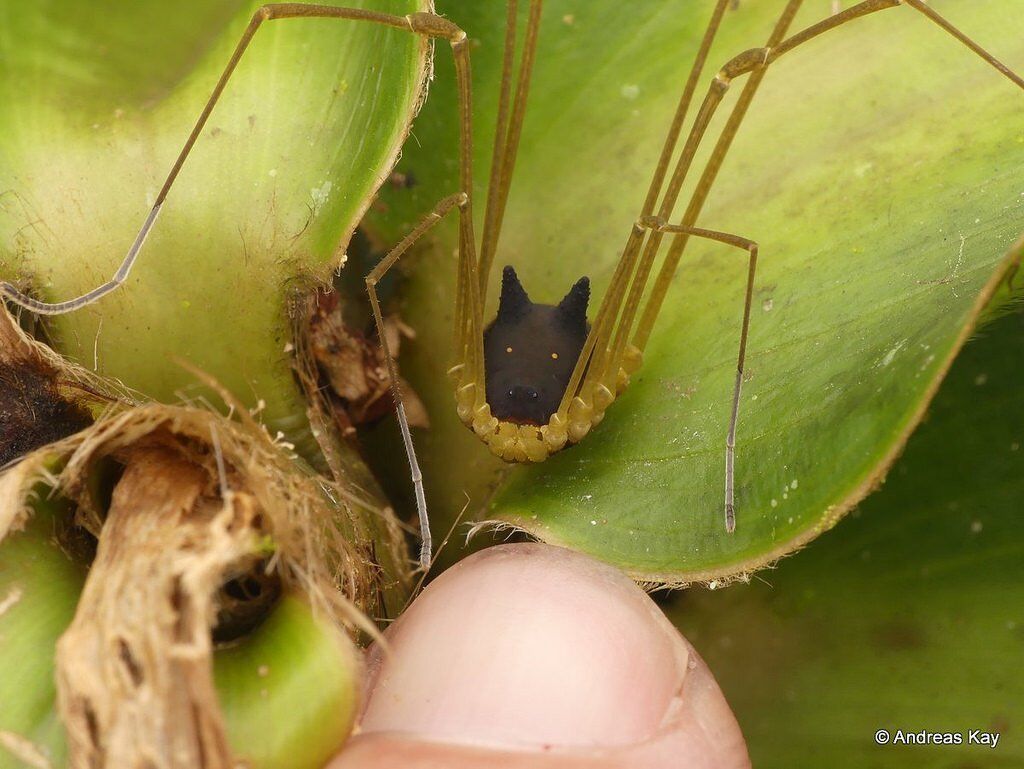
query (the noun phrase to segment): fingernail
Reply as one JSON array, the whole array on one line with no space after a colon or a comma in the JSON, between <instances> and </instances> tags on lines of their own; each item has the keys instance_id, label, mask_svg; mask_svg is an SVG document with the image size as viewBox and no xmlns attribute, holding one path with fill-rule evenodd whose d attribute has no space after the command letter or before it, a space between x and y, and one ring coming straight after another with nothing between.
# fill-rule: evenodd
<instances>
[{"instance_id":1,"label":"fingernail","mask_svg":"<svg viewBox=\"0 0 1024 769\"><path fill-rule=\"evenodd\" d=\"M361 733L394 733L431 741L524 749L555 747L606 747L634 744L651 738L662 724L687 672L688 648L651 600L630 580L617 570L570 551L536 543L494 547L471 556L436 579L387 632L389 652L372 654L372 691L361 722Z\"/></svg>"}]
</instances>

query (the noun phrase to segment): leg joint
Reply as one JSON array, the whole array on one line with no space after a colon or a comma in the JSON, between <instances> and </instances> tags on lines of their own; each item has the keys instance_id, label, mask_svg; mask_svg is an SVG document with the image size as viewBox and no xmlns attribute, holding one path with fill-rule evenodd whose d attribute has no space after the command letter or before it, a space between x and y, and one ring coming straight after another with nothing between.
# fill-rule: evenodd
<instances>
[{"instance_id":1,"label":"leg joint","mask_svg":"<svg viewBox=\"0 0 1024 769\"><path fill-rule=\"evenodd\" d=\"M749 49L730 59L719 71L715 81L724 81L725 84L739 76L750 72L767 64L771 57L772 49L767 47Z\"/></svg>"},{"instance_id":2,"label":"leg joint","mask_svg":"<svg viewBox=\"0 0 1024 769\"><path fill-rule=\"evenodd\" d=\"M667 225L667 221L663 217L655 215L642 216L634 222L634 227L638 234L645 230L653 230L661 233Z\"/></svg>"},{"instance_id":3,"label":"leg joint","mask_svg":"<svg viewBox=\"0 0 1024 769\"><path fill-rule=\"evenodd\" d=\"M466 33L459 27L445 18L432 13L416 12L405 17L412 31L418 33L449 40L453 47L461 47L466 42Z\"/></svg>"}]
</instances>

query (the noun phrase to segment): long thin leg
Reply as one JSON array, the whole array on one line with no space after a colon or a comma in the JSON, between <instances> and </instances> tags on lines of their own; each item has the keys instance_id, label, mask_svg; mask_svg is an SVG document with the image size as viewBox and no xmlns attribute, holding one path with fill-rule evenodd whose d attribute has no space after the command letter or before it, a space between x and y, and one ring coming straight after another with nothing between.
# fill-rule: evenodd
<instances>
[{"instance_id":1,"label":"long thin leg","mask_svg":"<svg viewBox=\"0 0 1024 769\"><path fill-rule=\"evenodd\" d=\"M496 250L508 197L524 119L538 39L543 0L530 0L530 9L517 78L514 101L510 107L512 58L515 44L516 0L509 0L506 40L496 134L480 254L479 271L481 300L486 298L487 282Z\"/></svg>"},{"instance_id":2,"label":"long thin leg","mask_svg":"<svg viewBox=\"0 0 1024 769\"><path fill-rule=\"evenodd\" d=\"M741 75L750 73L750 77L714 148L681 221L682 225L692 227L698 218L726 154L768 66L789 51L829 30L872 13L904 4L920 13L958 40L1017 86L1024 89L1024 80L1018 75L920 0L865 0L785 39L774 35L765 48L746 51L728 62L716 76L708 96L718 91L724 92L732 80ZM687 241L688 235L684 233L675 238L659 273L635 332L634 343L640 349L644 348ZM691 132L686 145L693 143L695 149L703 134L703 128L699 136ZM784 13L794 12L803 0L791 0ZM717 107L720 98L712 100Z\"/></svg>"},{"instance_id":3,"label":"long thin leg","mask_svg":"<svg viewBox=\"0 0 1024 769\"><path fill-rule=\"evenodd\" d=\"M482 317L472 212L472 117L469 50L465 33L448 20L430 13L416 13L402 17L365 10L299 3L266 4L256 11L238 43L170 171L136 239L112 280L75 299L57 303L41 302L24 294L8 283L0 283L0 294L17 304L40 314L59 314L79 309L92 303L114 290L126 280L173 184L244 53L258 30L265 21L290 18L331 18L377 23L428 37L446 39L450 43L455 63L459 109L459 150L461 192L443 201L409 238L402 241L367 280L372 306L388 368L402 435L409 461L423 540L420 559L425 569L430 563L431 541L423 485L398 384L396 366L388 348L375 288L376 281L419 236L455 205L460 209L459 300L456 329L457 348L468 363L475 381L483 382ZM478 406L484 397L479 394Z\"/></svg>"},{"instance_id":4,"label":"long thin leg","mask_svg":"<svg viewBox=\"0 0 1024 769\"><path fill-rule=\"evenodd\" d=\"M506 33L503 56L502 73L499 92L499 98L485 208L484 222L479 254L482 267L491 263L497 240L496 223L502 172L502 164L507 135L512 96L512 83L514 66L518 5L517 0L508 0L507 5ZM487 270L481 269L482 281L482 289L486 290Z\"/></svg>"},{"instance_id":5,"label":"long thin leg","mask_svg":"<svg viewBox=\"0 0 1024 769\"><path fill-rule=\"evenodd\" d=\"M455 207L459 207L461 217L467 215L468 196L463 192L442 199L435 207L410 233L391 250L366 277L366 284L378 334L386 362L392 394L395 405L403 442L410 467L415 496L421 536L420 563L424 570L429 569L432 553L432 540L422 475L418 463L400 390L397 368L388 344L381 307L375 286L414 243Z\"/></svg>"},{"instance_id":6,"label":"long thin leg","mask_svg":"<svg viewBox=\"0 0 1024 769\"><path fill-rule=\"evenodd\" d=\"M257 31L265 21L292 18L328 18L375 23L425 36L447 39L452 45L459 83L462 143L462 188L471 197L471 179L469 147L469 64L465 33L449 21L433 14L421 13L398 16L366 10L300 3L276 3L262 6L254 13L168 174L156 199L129 251L111 280L79 297L56 303L43 302L26 295L9 282L0 282L0 295L14 303L38 314L53 315L66 313L88 306L119 287L128 277L146 240L156 221L172 186L243 55ZM463 224L463 240L473 241L471 221Z\"/></svg>"},{"instance_id":7,"label":"long thin leg","mask_svg":"<svg viewBox=\"0 0 1024 769\"><path fill-rule=\"evenodd\" d=\"M727 233L679 225L669 225L662 219L655 216L640 220L638 225L663 234L684 234L712 240L746 250L749 255L748 271L736 373L726 444L725 511L725 525L728 533L732 533L735 529L734 473L735 459L735 444L741 391L758 254L758 244L754 241Z\"/></svg>"},{"instance_id":8,"label":"long thin leg","mask_svg":"<svg viewBox=\"0 0 1024 769\"><path fill-rule=\"evenodd\" d=\"M640 256L644 241L642 227L634 225L605 300L602 304L558 412L564 416L574 398L591 384L616 374L624 359L628 335L633 332L633 345L642 352L689 236L709 237L711 232L693 227L726 154L770 63L804 42L856 18L905 3L954 36L1015 84L1024 87L1022 79L920 0L866 0L787 38L786 33L803 0L789 0L764 48L747 50L729 61L715 77L692 126L655 219L664 220L670 216L698 148L713 115L733 79L746 73L751 75L723 129L680 224L671 229L665 226L654 227ZM733 449L752 292L753 260L748 280L740 355L727 448L727 529L735 525L732 500ZM680 115L678 110L643 210L642 219L652 211L679 134ZM664 234L675 236L636 329L633 325L656 254ZM721 1L708 27L712 36L720 20ZM685 111L689 96L685 91L679 110ZM739 248L749 242L729 236ZM702 46L698 59L707 54Z\"/></svg>"},{"instance_id":9,"label":"long thin leg","mask_svg":"<svg viewBox=\"0 0 1024 769\"><path fill-rule=\"evenodd\" d=\"M665 218L669 218L699 145L714 113L728 89L732 77L730 65L734 68L742 64L751 75L737 101L710 158L690 204L693 209L695 199L699 198L702 204L722 162L766 72L765 61L769 52L783 40L803 0L789 0L772 30L765 47L745 52L736 57L717 73L702 104L683 149L659 213ZM676 255L676 245L688 236L684 233L682 237L676 236L658 276L632 343L641 351L645 348L649 330L647 322L653 323L679 260ZM617 337L614 344L616 361L621 355L627 338L632 329L653 260L653 253L660 244L661 234L654 233L647 253L621 317ZM686 227L694 227L699 211L698 207L692 218L685 216L681 224ZM651 311L657 301L657 310Z\"/></svg>"},{"instance_id":10,"label":"long thin leg","mask_svg":"<svg viewBox=\"0 0 1024 769\"><path fill-rule=\"evenodd\" d=\"M612 281L612 287L602 304L560 406L559 414L564 417L577 391L577 387L616 376L625 356L627 341L664 233L653 230L638 261L644 234L634 226ZM695 118L657 215L665 219L670 216L700 142L716 109L729 86L719 71ZM761 62L765 56L760 53L781 42L803 0L789 0L772 31L766 48L748 51L732 60ZM724 11L724 1L720 0L715 9L690 76L690 83L698 77ZM665 165L673 152L680 132L671 129L644 208L652 207L665 172ZM741 120L765 73L762 69L755 71L739 99L730 119ZM687 86L679 108L685 112L694 91ZM641 352L646 342L645 337L641 343L634 340L634 344ZM725 157L726 145L716 147ZM695 222L687 221L683 225L692 228ZM678 109L675 122L682 123Z\"/></svg>"},{"instance_id":11,"label":"long thin leg","mask_svg":"<svg viewBox=\"0 0 1024 769\"><path fill-rule=\"evenodd\" d=\"M602 301L559 408L559 414L564 419L586 371L597 371L604 368L604 359L613 326L635 267L635 261L643 241L643 229L633 228L610 284L610 288ZM643 206L641 216L647 216L652 214L683 125L710 50L730 0L719 0L716 4L691 68L666 139ZM678 191L667 195L674 201ZM651 251L651 259L657 249Z\"/></svg>"},{"instance_id":12,"label":"long thin leg","mask_svg":"<svg viewBox=\"0 0 1024 769\"><path fill-rule=\"evenodd\" d=\"M709 97L740 74L753 72L716 145L680 224L673 230L661 226L662 232L676 234L634 335L634 345L643 350L689 236L698 234L693 226L700 212L724 158L767 67L785 53L829 30L860 17L901 4L900 0L866 0L823 21L763 49L744 52L726 64L713 82ZM734 390L727 446L726 479L726 526L728 531L734 530L735 518L733 495L734 444L751 301L756 254L753 250L748 280L736 383ZM1019 87L1024 88L1024 80L938 14L920 0L901 0L906 4L920 12L965 45ZM624 336L632 319L623 316L620 327ZM690 157L701 137L692 132L687 144L694 144ZM794 0L783 14L796 10L801 0ZM616 361L623 348L616 344ZM704 127L697 125L700 131L702 136ZM684 147L683 158L688 154Z\"/></svg>"}]
</instances>

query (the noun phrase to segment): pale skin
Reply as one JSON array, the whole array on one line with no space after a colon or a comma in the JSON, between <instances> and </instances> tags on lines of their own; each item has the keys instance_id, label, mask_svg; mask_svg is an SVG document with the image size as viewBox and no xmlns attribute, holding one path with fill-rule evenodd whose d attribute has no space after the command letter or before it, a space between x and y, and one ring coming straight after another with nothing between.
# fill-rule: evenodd
<instances>
[{"instance_id":1,"label":"pale skin","mask_svg":"<svg viewBox=\"0 0 1024 769\"><path fill-rule=\"evenodd\" d=\"M558 408L543 426L495 419L485 396L485 363L482 344L488 276L495 257L524 118L542 12L542 0L529 0L529 12L518 70L514 72L517 0L509 0L506 48L490 177L479 245L474 231L472 151L473 120L468 37L453 21L425 12L402 17L369 11L299 3L269 4L256 11L172 168L127 256L111 281L79 297L53 304L32 298L9 283L0 283L0 295L36 313L47 314L70 312L93 303L124 284L178 174L252 38L266 21L313 17L379 24L450 43L455 62L458 97L460 189L444 200L366 276L367 288L388 366L416 498L421 534L420 564L429 568L432 548L423 482L398 386L397 371L388 347L376 285L422 235L455 209L460 216L452 377L459 416L495 454L511 462L538 461L584 438L628 384L630 375L636 371L687 243L693 237L721 242L747 251L749 264L735 381L725 442L724 521L728 532L735 529L735 451L740 400L758 248L755 240L699 228L697 222L726 154L770 65L803 43L858 18L903 5L924 16L1022 90L1024 79L921 0L864 0L794 34L788 30L803 0L788 0L764 46L742 52L718 68L682 143L682 129L700 82L709 50L731 0L717 0L693 63L644 202L631 228L609 288L591 321L591 328ZM681 216L673 214L684 183L712 117L734 80L747 78ZM670 245L657 272L654 263L667 236Z\"/></svg>"},{"instance_id":2,"label":"pale skin","mask_svg":"<svg viewBox=\"0 0 1024 769\"><path fill-rule=\"evenodd\" d=\"M387 652L376 646L369 651L363 711L355 735L328 769L424 768L581 769L743 769L751 765L739 726L706 664L642 590L618 570L578 553L537 543L493 547L469 557L437 578L386 632Z\"/></svg>"}]
</instances>

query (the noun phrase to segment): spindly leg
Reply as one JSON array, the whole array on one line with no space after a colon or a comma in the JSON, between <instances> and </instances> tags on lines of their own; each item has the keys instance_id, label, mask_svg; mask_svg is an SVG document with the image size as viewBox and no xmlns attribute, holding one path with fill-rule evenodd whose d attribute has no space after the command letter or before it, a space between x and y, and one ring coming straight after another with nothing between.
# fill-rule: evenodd
<instances>
[{"instance_id":1,"label":"spindly leg","mask_svg":"<svg viewBox=\"0 0 1024 769\"><path fill-rule=\"evenodd\" d=\"M459 116L460 193L443 201L412 236L403 241L371 276L368 283L381 342L387 361L403 439L409 459L423 539L420 558L424 567L429 566L431 549L430 534L422 482L397 381L394 362L390 354L373 283L418 236L455 205L460 208L459 291L461 311L456 326L457 347L469 362L470 376L483 383L482 323L472 213L472 123L469 51L465 32L448 20L430 13L414 13L403 17L365 10L299 3L277 3L262 6L253 15L172 167L141 229L122 263L110 281L74 299L56 303L42 302L26 295L9 283L0 283L0 295L34 312L42 314L61 314L85 307L114 290L126 280L173 184L244 53L261 25L267 21L291 18L328 18L377 23L423 36L449 40L455 61Z\"/></svg>"},{"instance_id":2,"label":"spindly leg","mask_svg":"<svg viewBox=\"0 0 1024 769\"><path fill-rule=\"evenodd\" d=\"M732 533L735 529L734 474L736 433L752 302L758 254L758 246L756 242L734 235L705 229L666 224L662 219L652 217L645 220L641 220L640 224L660 233L673 235L684 234L713 240L745 250L749 253L748 270L734 389L732 399L729 424L726 440L725 517L726 531Z\"/></svg>"},{"instance_id":3,"label":"spindly leg","mask_svg":"<svg viewBox=\"0 0 1024 769\"><path fill-rule=\"evenodd\" d=\"M530 8L517 76L514 102L511 90L518 0L508 0L505 45L496 127L479 259L479 271L481 302L486 299L487 283L497 246L511 183L524 118L539 34L543 0L530 0Z\"/></svg>"},{"instance_id":4,"label":"spindly leg","mask_svg":"<svg viewBox=\"0 0 1024 769\"><path fill-rule=\"evenodd\" d=\"M628 293L622 297L615 319L616 324L609 351L609 361L602 368L617 370L623 362L630 334L634 333L633 346L642 353L648 338L634 331L634 324L664 233L652 231L642 249L643 238L631 233L622 261L630 261L627 277L632 276ZM662 219L669 220L701 140L729 85L720 72L716 76L696 115L657 212ZM781 42L803 0L789 0L771 32L766 49L754 49L738 56L732 61L759 62L765 57L760 53ZM732 120L741 121L764 75L764 68L755 70L738 100L724 132L728 132ZM646 306L648 311L661 285L662 278L667 274L665 289L675 270L668 272L667 263L674 257L671 249ZM720 141L709 161L710 166L723 159L729 145ZM678 135L670 135L662 154L672 156ZM717 27L720 17L718 7L709 27ZM695 225L694 221L686 220L681 224L691 228ZM654 203L650 192L645 207ZM682 238L675 236L673 247ZM656 173L655 181L661 184Z\"/></svg>"},{"instance_id":5,"label":"spindly leg","mask_svg":"<svg viewBox=\"0 0 1024 769\"><path fill-rule=\"evenodd\" d=\"M689 236L698 234L694 226L720 167L750 103L768 66L785 53L829 30L870 13L904 4L914 8L958 40L1019 87L1024 88L1024 80L920 0L866 0L786 38L785 31L802 0L790 0L766 47L745 52L729 61L716 76L689 136L661 210L671 209L710 117L732 79L746 73L751 75L715 147L676 232L661 227L663 232L675 236L634 334L633 344L641 352L644 348ZM754 245L748 279L737 378L734 390L727 447L726 486L726 525L728 532L735 529L735 512L733 496L734 444L753 284L756 250ZM620 321L621 337L614 346L613 360L620 360L624 352L624 338L632 323L629 302ZM638 277L632 293L638 301L644 287Z\"/></svg>"},{"instance_id":6,"label":"spindly leg","mask_svg":"<svg viewBox=\"0 0 1024 769\"><path fill-rule=\"evenodd\" d=\"M786 33L803 0L788 0L764 48L749 49L730 60L716 75L697 113L657 211L657 219L670 218L699 145L732 80L744 74L750 75L714 148L680 224L675 231L652 227L646 240L641 226L632 230L562 402L558 415L563 418L585 387L597 385L609 389L609 379L621 368L629 369L644 348L689 237L697 234L696 222L726 154L769 65L785 53L828 30L870 13L904 4L914 8L964 44L1018 86L1024 87L1022 79L920 0L865 0L788 38ZM694 91L693 85L700 72L728 0L719 0L696 58L642 210L641 219L652 215ZM673 235L672 243L638 323L633 327L658 249L665 234ZM733 405L730 434L733 440L738 407L738 390ZM611 393L586 393L595 401ZM745 330L740 350L745 349ZM632 347L626 343L632 334ZM727 461L733 454L727 450Z\"/></svg>"},{"instance_id":7,"label":"spindly leg","mask_svg":"<svg viewBox=\"0 0 1024 769\"><path fill-rule=\"evenodd\" d=\"M255 34L265 21L292 18L328 18L375 23L411 32L418 35L450 40L455 58L460 100L461 163L462 167L461 183L464 191L471 197L470 145L469 64L465 33L446 19L429 13L416 13L405 16L398 16L366 10L299 3L278 3L261 6L254 14L224 69L185 143L171 168L157 197L130 249L110 281L78 297L57 303L42 302L27 295L8 282L0 282L0 296L38 314L53 315L67 313L89 305L118 288L128 277L173 184L233 73ZM462 240L470 245L469 255L473 254L472 219L462 224Z\"/></svg>"},{"instance_id":8,"label":"spindly leg","mask_svg":"<svg viewBox=\"0 0 1024 769\"><path fill-rule=\"evenodd\" d=\"M640 270L644 275L634 279L638 256L644 241L645 229L634 226L593 323L592 327L571 377L557 415L564 421L572 401L576 396L586 371L605 369L608 364L609 346L630 282L643 285L650 270L650 264ZM732 0L718 0L694 60L666 138L640 216L645 217L652 215L700 77L724 13ZM678 170L673 176L673 184L666 196L667 203L660 208L658 214L663 217L669 217L683 179L676 185ZM649 243L643 259L652 262L658 245ZM661 237L660 233L653 233L652 239Z\"/></svg>"},{"instance_id":9,"label":"spindly leg","mask_svg":"<svg viewBox=\"0 0 1024 769\"><path fill-rule=\"evenodd\" d=\"M410 467L419 520L421 538L420 563L424 570L429 569L432 553L432 541L422 476L418 463L400 390L397 368L388 344L381 307L375 286L414 243L455 207L459 208L461 217L467 216L468 196L464 193L459 193L441 200L418 226L393 248L366 277L366 284L381 346L385 357L391 389L403 442ZM460 325L457 319L456 336L460 337ZM463 282L464 276L460 275L459 283Z\"/></svg>"},{"instance_id":10,"label":"spindly leg","mask_svg":"<svg viewBox=\"0 0 1024 769\"><path fill-rule=\"evenodd\" d=\"M634 224L633 237L641 240L644 233L675 236L683 234L719 242L745 250L749 254L747 279L736 372L729 425L726 440L725 511L726 530L730 533L735 530L735 485L734 478L736 434L755 277L758 253L757 242L731 234L700 228L668 224L662 217L645 215ZM614 397L616 380L619 375L619 368L593 366L586 371L575 396L571 399L564 415L570 436L585 430L588 424L580 424L581 420L591 420L602 412Z\"/></svg>"},{"instance_id":11,"label":"spindly leg","mask_svg":"<svg viewBox=\"0 0 1024 769\"><path fill-rule=\"evenodd\" d=\"M827 31L853 20L875 12L903 5L913 8L959 41L1020 88L1024 89L1023 79L931 8L921 0L864 0L789 37L785 33L802 0L790 0L765 47L746 51L727 62L714 79L685 145L661 211L672 209L697 147L703 137L707 124L733 79L745 74L750 76L712 152L680 223L684 227L694 226L739 127L769 65L786 53ZM653 287L633 336L633 343L640 350L644 349L688 239L687 232L675 237Z\"/></svg>"}]
</instances>

